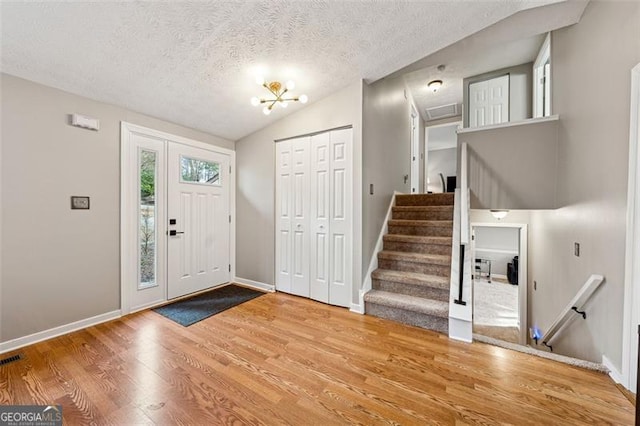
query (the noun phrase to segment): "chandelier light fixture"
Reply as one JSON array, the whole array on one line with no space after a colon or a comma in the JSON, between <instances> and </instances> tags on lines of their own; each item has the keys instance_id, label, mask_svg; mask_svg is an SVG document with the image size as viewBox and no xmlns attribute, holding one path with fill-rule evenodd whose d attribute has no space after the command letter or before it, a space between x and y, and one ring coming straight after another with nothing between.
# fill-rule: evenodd
<instances>
[{"instance_id":1,"label":"chandelier light fixture","mask_svg":"<svg viewBox=\"0 0 640 426\"><path fill-rule=\"evenodd\" d=\"M270 96L266 98L253 97L250 103L254 106L265 105L262 111L265 115L269 115L276 105L286 108L289 102L296 102L298 101L304 104L308 101L308 97L303 94L295 97L287 94L296 87L293 81L289 81L284 85L278 81L266 82L263 77L258 77L256 82L270 92Z\"/></svg>"}]
</instances>

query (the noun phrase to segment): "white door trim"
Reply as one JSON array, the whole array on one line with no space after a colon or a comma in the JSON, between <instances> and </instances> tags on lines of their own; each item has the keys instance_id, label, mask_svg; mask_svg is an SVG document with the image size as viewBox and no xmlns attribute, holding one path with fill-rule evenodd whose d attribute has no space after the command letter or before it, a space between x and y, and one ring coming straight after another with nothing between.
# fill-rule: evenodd
<instances>
[{"instance_id":1,"label":"white door trim","mask_svg":"<svg viewBox=\"0 0 640 426\"><path fill-rule=\"evenodd\" d=\"M528 276L528 225L520 223L492 223L472 222L471 225L472 232L475 227L494 227L515 228L519 229L520 236L519 247L518 294L519 312L520 327L519 334L519 342L522 346L527 344L528 317L527 310ZM475 241L472 245L473 250L471 260L475 259Z\"/></svg>"},{"instance_id":2,"label":"white door trim","mask_svg":"<svg viewBox=\"0 0 640 426\"><path fill-rule=\"evenodd\" d=\"M229 204L231 218L229 246L229 258L231 266L230 278L235 277L236 261L236 174L235 151L138 125L121 121L121 158L120 217L120 258L121 266L120 277L121 311L122 315L132 313L131 301L129 292L133 285L131 277L136 276L137 266L130 260L136 257L132 251L136 249L131 243L133 230L137 228L131 219L130 210L138 207L130 204L134 194L131 192L137 190L137 185L133 185L137 175L137 170L131 164L136 162L130 158L129 152L130 136L135 133L164 140L166 153L168 141L227 155L229 156L231 168L230 179ZM146 306L136 308L136 310L147 309L156 305L166 302L167 298L166 287L163 301Z\"/></svg>"},{"instance_id":3,"label":"white door trim","mask_svg":"<svg viewBox=\"0 0 640 426\"><path fill-rule=\"evenodd\" d=\"M533 117L537 118L551 115L551 98L546 98L549 108L546 112L546 114L543 114L545 99L545 95L551 92L551 86L552 82L550 77L547 84L541 84L540 80L544 75L544 65L551 57L551 33L547 33L545 39L533 64Z\"/></svg>"},{"instance_id":4,"label":"white door trim","mask_svg":"<svg viewBox=\"0 0 640 426\"><path fill-rule=\"evenodd\" d=\"M411 193L420 193L420 184L419 180L420 160L419 125L418 113L413 105L411 105L410 120L410 174L411 178L410 181Z\"/></svg>"},{"instance_id":5,"label":"white door trim","mask_svg":"<svg viewBox=\"0 0 640 426\"><path fill-rule=\"evenodd\" d=\"M622 367L622 385L634 393L636 389L637 374L638 340L637 328L640 321L640 145L640 62L631 71L631 94L629 152L629 167L626 228L625 282L623 328Z\"/></svg>"}]
</instances>

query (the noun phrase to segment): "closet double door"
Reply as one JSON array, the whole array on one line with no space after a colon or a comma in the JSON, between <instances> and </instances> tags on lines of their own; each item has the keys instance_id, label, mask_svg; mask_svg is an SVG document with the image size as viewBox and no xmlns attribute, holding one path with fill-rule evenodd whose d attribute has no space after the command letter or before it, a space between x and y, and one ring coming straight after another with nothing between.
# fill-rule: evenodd
<instances>
[{"instance_id":1,"label":"closet double door","mask_svg":"<svg viewBox=\"0 0 640 426\"><path fill-rule=\"evenodd\" d=\"M352 271L352 128L331 131L311 136L297 138L276 143L276 290L306 297L326 303L346 307L350 306Z\"/></svg>"}]
</instances>

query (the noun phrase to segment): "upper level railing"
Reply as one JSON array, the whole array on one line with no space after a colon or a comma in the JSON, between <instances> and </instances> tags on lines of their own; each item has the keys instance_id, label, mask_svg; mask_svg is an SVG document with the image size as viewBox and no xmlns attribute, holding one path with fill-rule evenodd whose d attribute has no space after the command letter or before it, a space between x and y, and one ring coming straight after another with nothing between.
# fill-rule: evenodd
<instances>
[{"instance_id":1,"label":"upper level railing","mask_svg":"<svg viewBox=\"0 0 640 426\"><path fill-rule=\"evenodd\" d=\"M572 300L571 300L552 324L544 335L540 336L534 334L533 338L537 343L540 339L543 344L553 350L552 346L553 342L559 335L566 325L574 316L574 314L579 314L586 320L586 313L582 309L587 302L604 280L604 277L600 275L591 275ZM535 329L533 333L538 333Z\"/></svg>"}]
</instances>

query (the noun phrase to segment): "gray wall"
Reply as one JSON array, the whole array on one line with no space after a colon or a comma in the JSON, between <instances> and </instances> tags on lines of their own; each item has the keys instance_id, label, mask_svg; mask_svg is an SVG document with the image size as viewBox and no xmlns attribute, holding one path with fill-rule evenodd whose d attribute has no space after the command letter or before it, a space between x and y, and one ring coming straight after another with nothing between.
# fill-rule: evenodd
<instances>
[{"instance_id":1,"label":"gray wall","mask_svg":"<svg viewBox=\"0 0 640 426\"><path fill-rule=\"evenodd\" d=\"M428 163L427 167L428 171L428 177L430 181L428 186L428 190L437 193L443 191L441 180L439 176L439 172L443 174L446 183L447 176L456 176L457 156L457 148L450 148L448 149L432 150L428 151Z\"/></svg>"},{"instance_id":2,"label":"gray wall","mask_svg":"<svg viewBox=\"0 0 640 426\"><path fill-rule=\"evenodd\" d=\"M480 226L475 228L475 258L491 259L492 263L491 268L492 275L498 274L503 275L507 275L507 264L512 261L513 257L519 254L519 229L507 227L484 227Z\"/></svg>"},{"instance_id":3,"label":"gray wall","mask_svg":"<svg viewBox=\"0 0 640 426\"><path fill-rule=\"evenodd\" d=\"M533 62L525 64L504 68L479 75L470 77L463 79L463 104L465 109L463 127L469 127L469 85L473 83L498 77L509 74L509 122L524 120L532 117L532 72Z\"/></svg>"},{"instance_id":4,"label":"gray wall","mask_svg":"<svg viewBox=\"0 0 640 426\"><path fill-rule=\"evenodd\" d=\"M1 73L2 160L1 164L2 184L2 298L0 308L0 341L5 341L119 309L120 305L119 226L120 160L120 121L126 121L223 147L233 149L233 142L123 109L7 75ZM69 113L80 113L100 119L101 129L97 132L71 127L68 123ZM86 195L91 197L91 210L70 210L70 195Z\"/></svg>"},{"instance_id":5,"label":"gray wall","mask_svg":"<svg viewBox=\"0 0 640 426\"><path fill-rule=\"evenodd\" d=\"M552 209L558 206L556 192L558 172L557 162L558 152L558 121L543 121L523 125L465 131L458 134L458 145L466 142L468 146L469 179L469 188L471 192L471 208L478 209Z\"/></svg>"},{"instance_id":6,"label":"gray wall","mask_svg":"<svg viewBox=\"0 0 640 426\"><path fill-rule=\"evenodd\" d=\"M558 202L561 207L557 210L533 212L531 231L533 235L532 278L538 282L537 294L530 298L532 322L545 330L591 274L602 274L607 279L586 307L587 319L575 321L554 344L554 351L584 359L601 362L600 354L605 354L619 369L621 362L625 252L625 228L630 106L630 71L640 60L640 2L611 2L591 1L579 24L552 33L552 110L559 115ZM581 242L581 257L575 257L573 253L574 242Z\"/></svg>"},{"instance_id":7,"label":"gray wall","mask_svg":"<svg viewBox=\"0 0 640 426\"><path fill-rule=\"evenodd\" d=\"M409 97L405 97L405 87L403 78L381 79L374 84L365 87L363 117L363 181L365 189L363 200L363 277L367 270L394 191L410 193L410 182L404 183L403 177L410 174L410 121L411 101ZM369 194L369 184L374 184L374 195Z\"/></svg>"},{"instance_id":8,"label":"gray wall","mask_svg":"<svg viewBox=\"0 0 640 426\"><path fill-rule=\"evenodd\" d=\"M236 142L237 180L236 209L237 207L236 276L269 284L275 284L275 257L274 253L275 241L275 140L283 139L349 125L353 126L354 159L361 158L362 134L362 82L359 81L324 99L317 101L263 129L243 138ZM362 282L360 272L361 257L358 242L361 237L361 227L354 227L354 247L358 246L354 258L354 272L353 301L357 303L357 292ZM361 184L355 185L360 170L354 169L354 219L361 216Z\"/></svg>"}]
</instances>

